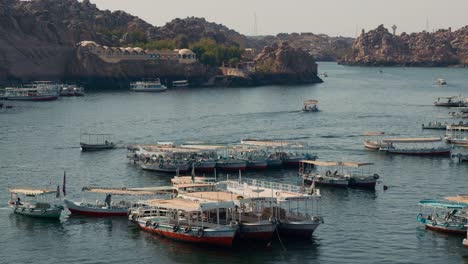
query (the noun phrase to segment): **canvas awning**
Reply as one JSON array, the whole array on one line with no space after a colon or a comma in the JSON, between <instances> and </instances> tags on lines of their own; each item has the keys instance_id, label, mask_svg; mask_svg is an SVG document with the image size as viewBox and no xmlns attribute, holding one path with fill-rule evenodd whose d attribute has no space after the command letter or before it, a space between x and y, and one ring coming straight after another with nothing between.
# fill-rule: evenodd
<instances>
[{"instance_id":1,"label":"canvas awning","mask_svg":"<svg viewBox=\"0 0 468 264\"><path fill-rule=\"evenodd\" d=\"M154 206L160 208L170 209L177 210L181 210L189 212L195 212L220 208L234 208L235 206L232 201L222 202L214 202L202 203L198 201L176 198L177 199L161 200L150 200L143 202L151 206Z\"/></svg>"},{"instance_id":2,"label":"canvas awning","mask_svg":"<svg viewBox=\"0 0 468 264\"><path fill-rule=\"evenodd\" d=\"M306 100L305 102L304 100L304 105L312 105L317 104L320 102L317 100Z\"/></svg>"},{"instance_id":3,"label":"canvas awning","mask_svg":"<svg viewBox=\"0 0 468 264\"><path fill-rule=\"evenodd\" d=\"M311 164L317 166L339 166L340 164L339 162L331 161L320 161L306 160L302 160L299 162L306 164Z\"/></svg>"},{"instance_id":4,"label":"canvas awning","mask_svg":"<svg viewBox=\"0 0 468 264\"><path fill-rule=\"evenodd\" d=\"M363 135L366 136L376 136L383 135L386 133L384 132L377 132L367 131L366 133L365 131Z\"/></svg>"},{"instance_id":5,"label":"canvas awning","mask_svg":"<svg viewBox=\"0 0 468 264\"><path fill-rule=\"evenodd\" d=\"M442 139L439 137L433 137L431 138L397 138L383 139L382 141L386 143L423 143L440 142Z\"/></svg>"},{"instance_id":6,"label":"canvas awning","mask_svg":"<svg viewBox=\"0 0 468 264\"><path fill-rule=\"evenodd\" d=\"M108 194L119 195L132 195L136 196L153 195L161 193L174 192L176 188L172 187L160 187L138 188L112 188L92 187L83 187L82 190L83 191L98 193Z\"/></svg>"},{"instance_id":7,"label":"canvas awning","mask_svg":"<svg viewBox=\"0 0 468 264\"><path fill-rule=\"evenodd\" d=\"M22 194L29 195L38 195L47 194L56 193L57 190L55 189L43 189L25 188L11 188L9 189L10 193Z\"/></svg>"}]
</instances>

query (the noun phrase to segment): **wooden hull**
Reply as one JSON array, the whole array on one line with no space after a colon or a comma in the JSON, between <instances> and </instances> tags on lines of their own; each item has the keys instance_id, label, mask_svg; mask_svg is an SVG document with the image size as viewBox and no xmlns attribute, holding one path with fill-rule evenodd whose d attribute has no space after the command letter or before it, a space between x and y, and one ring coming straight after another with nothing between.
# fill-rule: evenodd
<instances>
[{"instance_id":1,"label":"wooden hull","mask_svg":"<svg viewBox=\"0 0 468 264\"><path fill-rule=\"evenodd\" d=\"M139 165L143 170L150 171L158 172L163 173L169 173L174 174L178 172L176 171L182 172L186 172L188 171L190 166L187 164L183 164L175 166L167 166L163 165L161 166L158 164L145 164L143 163Z\"/></svg>"},{"instance_id":2,"label":"wooden hull","mask_svg":"<svg viewBox=\"0 0 468 264\"><path fill-rule=\"evenodd\" d=\"M278 167L283 165L283 161L280 159L266 159L268 167Z\"/></svg>"},{"instance_id":3,"label":"wooden hull","mask_svg":"<svg viewBox=\"0 0 468 264\"><path fill-rule=\"evenodd\" d=\"M239 230L239 240L246 240L256 242L269 242L273 239L274 232L276 229L276 225L270 222L259 222L255 223L241 223Z\"/></svg>"},{"instance_id":4,"label":"wooden hull","mask_svg":"<svg viewBox=\"0 0 468 264\"><path fill-rule=\"evenodd\" d=\"M366 179L354 178L352 177L349 183L349 187L354 188L364 189L375 190L376 182L377 184L377 179L371 178Z\"/></svg>"},{"instance_id":5,"label":"wooden hull","mask_svg":"<svg viewBox=\"0 0 468 264\"><path fill-rule=\"evenodd\" d=\"M265 160L257 160L255 161L247 161L246 169L249 170L263 170L267 169L268 165L267 161Z\"/></svg>"},{"instance_id":6,"label":"wooden hull","mask_svg":"<svg viewBox=\"0 0 468 264\"><path fill-rule=\"evenodd\" d=\"M468 146L468 140L458 139L446 139L446 141L447 143L459 146Z\"/></svg>"},{"instance_id":7,"label":"wooden hull","mask_svg":"<svg viewBox=\"0 0 468 264\"><path fill-rule=\"evenodd\" d=\"M349 185L349 180L345 179L328 179L324 178L321 180L317 179L315 180L315 184L318 186L332 187L339 188L347 188ZM313 179L309 178L304 178L304 183L308 185L311 185L313 181Z\"/></svg>"},{"instance_id":8,"label":"wooden hull","mask_svg":"<svg viewBox=\"0 0 468 264\"><path fill-rule=\"evenodd\" d=\"M23 207L19 206L21 207L15 207L13 208L13 212L18 215L35 218L49 219L53 219L58 220L60 217L61 213L63 210L63 208L55 207L57 208L41 209L38 208L34 209L30 209Z\"/></svg>"},{"instance_id":9,"label":"wooden hull","mask_svg":"<svg viewBox=\"0 0 468 264\"><path fill-rule=\"evenodd\" d=\"M245 170L247 166L247 162L243 161L222 161L216 163L216 168L221 170L228 171L234 171Z\"/></svg>"},{"instance_id":10,"label":"wooden hull","mask_svg":"<svg viewBox=\"0 0 468 264\"><path fill-rule=\"evenodd\" d=\"M281 222L278 226L278 230L281 236L292 237L296 238L309 239L313 236L312 235L317 228L320 224L319 222L312 222L308 223L300 222L295 222L285 223Z\"/></svg>"},{"instance_id":11,"label":"wooden hull","mask_svg":"<svg viewBox=\"0 0 468 264\"><path fill-rule=\"evenodd\" d=\"M57 100L59 96L57 95L45 95L43 96L12 96L8 97L8 96L3 99L7 100L24 101L52 101Z\"/></svg>"},{"instance_id":12,"label":"wooden hull","mask_svg":"<svg viewBox=\"0 0 468 264\"><path fill-rule=\"evenodd\" d=\"M458 228L446 227L437 225L433 226L432 224L425 224L425 228L430 230L442 233L457 235L466 236L467 232L467 229L465 228Z\"/></svg>"},{"instance_id":13,"label":"wooden hull","mask_svg":"<svg viewBox=\"0 0 468 264\"><path fill-rule=\"evenodd\" d=\"M216 167L216 162L214 161L201 161L200 163L195 165L195 170L198 172L213 172Z\"/></svg>"},{"instance_id":14,"label":"wooden hull","mask_svg":"<svg viewBox=\"0 0 468 264\"><path fill-rule=\"evenodd\" d=\"M435 156L450 157L451 153L451 150L408 150L386 150L387 153L394 154L404 155L417 156Z\"/></svg>"},{"instance_id":15,"label":"wooden hull","mask_svg":"<svg viewBox=\"0 0 468 264\"><path fill-rule=\"evenodd\" d=\"M149 88L151 89L145 88L135 88L130 90L133 92L163 92L167 91L167 88L163 88L153 89Z\"/></svg>"},{"instance_id":16,"label":"wooden hull","mask_svg":"<svg viewBox=\"0 0 468 264\"><path fill-rule=\"evenodd\" d=\"M88 216L93 217L108 217L123 216L127 216L128 212L128 208L112 208L94 207L87 206L80 203L72 202L73 201L64 200L65 204L69 210L72 214Z\"/></svg>"},{"instance_id":17,"label":"wooden hull","mask_svg":"<svg viewBox=\"0 0 468 264\"><path fill-rule=\"evenodd\" d=\"M211 229L205 229L202 233L197 230L191 230L187 232L183 230L179 230L175 231L172 226L166 226L160 225L157 227L150 226L146 226L145 222L138 221L138 226L144 231L178 241L200 244L216 246L225 247L232 247L234 239L236 233L236 229L222 230L219 231Z\"/></svg>"}]
</instances>

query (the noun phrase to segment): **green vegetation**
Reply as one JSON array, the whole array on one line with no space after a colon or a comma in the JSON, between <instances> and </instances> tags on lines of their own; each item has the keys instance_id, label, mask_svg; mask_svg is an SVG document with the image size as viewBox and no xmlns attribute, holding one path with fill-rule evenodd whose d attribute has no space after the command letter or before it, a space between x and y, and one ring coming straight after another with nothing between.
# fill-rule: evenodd
<instances>
[{"instance_id":1,"label":"green vegetation","mask_svg":"<svg viewBox=\"0 0 468 264\"><path fill-rule=\"evenodd\" d=\"M241 56L243 52L241 48L233 46L234 47L228 47L224 45L216 43L217 42L211 39L204 38L188 46L192 51L196 53L201 63L212 66L221 66L223 63L228 64L232 64L237 63L241 60Z\"/></svg>"}]
</instances>

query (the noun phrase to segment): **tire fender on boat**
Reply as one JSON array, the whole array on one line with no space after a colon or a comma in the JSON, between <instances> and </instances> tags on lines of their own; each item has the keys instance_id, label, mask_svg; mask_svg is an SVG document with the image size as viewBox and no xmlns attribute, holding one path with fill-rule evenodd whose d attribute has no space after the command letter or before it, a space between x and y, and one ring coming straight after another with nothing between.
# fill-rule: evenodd
<instances>
[{"instance_id":1,"label":"tire fender on boat","mask_svg":"<svg viewBox=\"0 0 468 264\"><path fill-rule=\"evenodd\" d=\"M376 180L380 178L380 176L379 175L375 173L373 176L374 179Z\"/></svg>"},{"instance_id":2,"label":"tire fender on boat","mask_svg":"<svg viewBox=\"0 0 468 264\"><path fill-rule=\"evenodd\" d=\"M20 210L23 212L27 209L24 207Z\"/></svg>"},{"instance_id":3,"label":"tire fender on boat","mask_svg":"<svg viewBox=\"0 0 468 264\"><path fill-rule=\"evenodd\" d=\"M153 222L153 228L155 229L159 227L159 223L155 222L154 224Z\"/></svg>"},{"instance_id":4,"label":"tire fender on boat","mask_svg":"<svg viewBox=\"0 0 468 264\"><path fill-rule=\"evenodd\" d=\"M329 170L326 171L326 176L327 176L331 175L331 171Z\"/></svg>"},{"instance_id":5,"label":"tire fender on boat","mask_svg":"<svg viewBox=\"0 0 468 264\"><path fill-rule=\"evenodd\" d=\"M145 226L148 227L151 225L151 221L149 219L147 222L146 220Z\"/></svg>"},{"instance_id":6,"label":"tire fender on boat","mask_svg":"<svg viewBox=\"0 0 468 264\"><path fill-rule=\"evenodd\" d=\"M417 220L421 218L422 218L423 214L422 216L422 213L419 213L417 216Z\"/></svg>"},{"instance_id":7,"label":"tire fender on boat","mask_svg":"<svg viewBox=\"0 0 468 264\"><path fill-rule=\"evenodd\" d=\"M435 221L432 221L431 225L432 223L432 226L436 226L437 225L437 221L433 220Z\"/></svg>"},{"instance_id":8,"label":"tire fender on boat","mask_svg":"<svg viewBox=\"0 0 468 264\"><path fill-rule=\"evenodd\" d=\"M177 232L179 230L179 226L178 225L174 225L176 226L173 226L173 232Z\"/></svg>"},{"instance_id":9,"label":"tire fender on boat","mask_svg":"<svg viewBox=\"0 0 468 264\"><path fill-rule=\"evenodd\" d=\"M184 228L184 233L189 233L191 231L191 227L189 226Z\"/></svg>"},{"instance_id":10,"label":"tire fender on boat","mask_svg":"<svg viewBox=\"0 0 468 264\"><path fill-rule=\"evenodd\" d=\"M45 209L41 211L43 213L41 214L46 214L47 212L47 210Z\"/></svg>"},{"instance_id":11,"label":"tire fender on boat","mask_svg":"<svg viewBox=\"0 0 468 264\"><path fill-rule=\"evenodd\" d=\"M32 212L34 211L34 208L30 208L29 211Z\"/></svg>"}]
</instances>

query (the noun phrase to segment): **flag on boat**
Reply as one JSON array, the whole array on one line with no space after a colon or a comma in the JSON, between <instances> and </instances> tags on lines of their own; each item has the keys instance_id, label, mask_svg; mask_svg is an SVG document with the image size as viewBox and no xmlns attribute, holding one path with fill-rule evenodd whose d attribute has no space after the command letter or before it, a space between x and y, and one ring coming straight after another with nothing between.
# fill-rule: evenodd
<instances>
[{"instance_id":1,"label":"flag on boat","mask_svg":"<svg viewBox=\"0 0 468 264\"><path fill-rule=\"evenodd\" d=\"M62 191L64 196L66 196L66 173L64 170L63 180Z\"/></svg>"},{"instance_id":2,"label":"flag on boat","mask_svg":"<svg viewBox=\"0 0 468 264\"><path fill-rule=\"evenodd\" d=\"M60 187L61 186L57 185L56 196L56 198L59 198L60 196Z\"/></svg>"}]
</instances>

